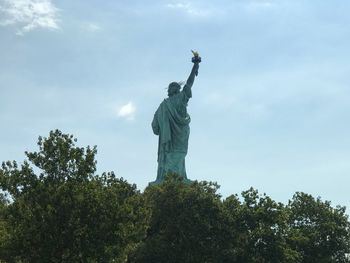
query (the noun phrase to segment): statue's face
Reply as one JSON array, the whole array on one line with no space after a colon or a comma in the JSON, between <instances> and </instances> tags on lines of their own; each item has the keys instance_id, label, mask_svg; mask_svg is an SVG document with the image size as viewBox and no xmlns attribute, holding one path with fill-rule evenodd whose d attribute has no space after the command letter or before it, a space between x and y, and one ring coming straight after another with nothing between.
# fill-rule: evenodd
<instances>
[{"instance_id":1,"label":"statue's face","mask_svg":"<svg viewBox=\"0 0 350 263\"><path fill-rule=\"evenodd\" d=\"M170 97L180 92L181 87L177 82L173 82L169 84L168 89L168 96Z\"/></svg>"}]
</instances>

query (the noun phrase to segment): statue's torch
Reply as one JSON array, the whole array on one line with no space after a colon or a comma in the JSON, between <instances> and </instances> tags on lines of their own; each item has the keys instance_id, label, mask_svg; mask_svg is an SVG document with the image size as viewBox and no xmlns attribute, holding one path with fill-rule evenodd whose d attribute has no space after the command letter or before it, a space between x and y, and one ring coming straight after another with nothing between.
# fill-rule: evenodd
<instances>
[{"instance_id":1,"label":"statue's torch","mask_svg":"<svg viewBox=\"0 0 350 263\"><path fill-rule=\"evenodd\" d=\"M193 54L192 61L194 63L200 63L201 61L201 57L200 57L198 52L196 51L191 50L192 54Z\"/></svg>"},{"instance_id":2,"label":"statue's torch","mask_svg":"<svg viewBox=\"0 0 350 263\"><path fill-rule=\"evenodd\" d=\"M193 54L192 61L194 64L199 64L201 61L201 57L200 57L198 52L196 51L191 50L192 54ZM198 69L196 72L196 77L198 74Z\"/></svg>"}]
</instances>

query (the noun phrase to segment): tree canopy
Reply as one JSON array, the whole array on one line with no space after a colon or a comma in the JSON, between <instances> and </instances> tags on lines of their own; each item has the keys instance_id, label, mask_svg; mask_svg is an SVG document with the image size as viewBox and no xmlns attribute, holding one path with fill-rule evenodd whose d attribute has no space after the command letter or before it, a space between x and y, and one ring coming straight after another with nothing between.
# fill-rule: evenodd
<instances>
[{"instance_id":1,"label":"tree canopy","mask_svg":"<svg viewBox=\"0 0 350 263\"><path fill-rule=\"evenodd\" d=\"M75 146L75 140L72 135L67 135L57 130L50 133L48 138L38 137L39 152L25 152L28 159L20 166L15 162L4 162L0 171L0 183L2 190L8 192L12 200L1 213L1 219L6 225L6 241L1 246L1 258L10 262L111 262L116 259L124 259L127 253L144 234L147 220L147 212L143 203L143 197L134 185L128 184L125 180L117 178L113 173L105 173L100 176L94 174L96 167L95 155L96 147L82 148Z\"/></svg>"},{"instance_id":2,"label":"tree canopy","mask_svg":"<svg viewBox=\"0 0 350 263\"><path fill-rule=\"evenodd\" d=\"M277 202L253 188L243 191L239 197L236 193L224 199L219 193L219 185L212 182L195 182L188 184L175 174L168 175L162 184L147 187L142 194L135 185L115 176L113 172L96 175L96 147L77 147L75 137L57 130L50 132L49 137L39 137L38 144L39 150L35 152L26 152L26 159L21 165L14 161L3 162L0 171L0 262L128 262L137 263L216 262L275 263L350 262L350 224L345 208L340 206L333 207L329 201L325 201L305 193L297 192L287 204Z\"/></svg>"}]
</instances>

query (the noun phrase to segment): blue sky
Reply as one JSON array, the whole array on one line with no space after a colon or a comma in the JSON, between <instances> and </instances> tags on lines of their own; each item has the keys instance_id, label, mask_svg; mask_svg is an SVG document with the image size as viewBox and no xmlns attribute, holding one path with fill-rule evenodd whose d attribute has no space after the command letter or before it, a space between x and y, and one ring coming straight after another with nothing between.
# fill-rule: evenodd
<instances>
[{"instance_id":1,"label":"blue sky","mask_svg":"<svg viewBox=\"0 0 350 263\"><path fill-rule=\"evenodd\" d=\"M77 136L79 146L98 145L98 172L111 171L137 185L141 190L156 177L157 137L153 135L150 124L156 109L167 93L165 89L170 82L186 80L191 68L191 49L197 49L203 57L188 108L192 119L187 168L189 179L216 181L221 185L220 191L224 197L245 190L252 186L284 203L297 191L304 191L331 201L333 205L341 204L349 207L350 163L350 93L349 88L350 30L350 1L282 0L156 1L0 0L0 160L24 160L24 150L35 151L38 135L47 136L50 130L57 129Z\"/></svg>"}]
</instances>

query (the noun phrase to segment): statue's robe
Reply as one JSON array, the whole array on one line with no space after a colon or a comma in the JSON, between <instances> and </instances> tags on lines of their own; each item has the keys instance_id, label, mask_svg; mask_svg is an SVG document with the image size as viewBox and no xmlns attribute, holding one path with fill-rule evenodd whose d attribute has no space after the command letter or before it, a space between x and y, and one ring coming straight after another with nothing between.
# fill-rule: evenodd
<instances>
[{"instance_id":1,"label":"statue's robe","mask_svg":"<svg viewBox=\"0 0 350 263\"><path fill-rule=\"evenodd\" d=\"M153 133L159 136L158 151L158 166L156 184L162 181L167 173L175 173L187 179L185 164L185 159L188 149L188 142L190 131L189 124L191 120L189 115L187 112L187 104L192 95L190 86L185 85L181 92L167 98L161 103L154 115L152 123Z\"/></svg>"}]
</instances>

